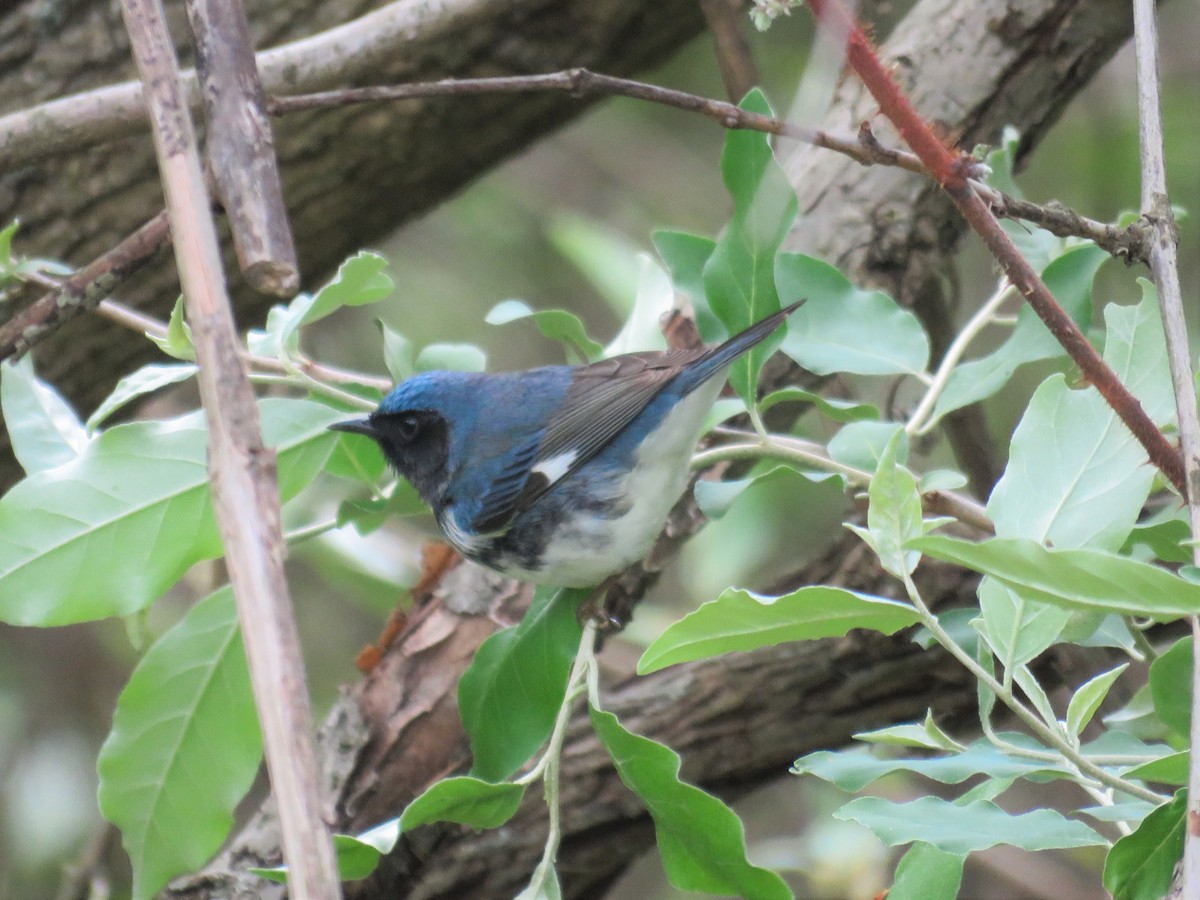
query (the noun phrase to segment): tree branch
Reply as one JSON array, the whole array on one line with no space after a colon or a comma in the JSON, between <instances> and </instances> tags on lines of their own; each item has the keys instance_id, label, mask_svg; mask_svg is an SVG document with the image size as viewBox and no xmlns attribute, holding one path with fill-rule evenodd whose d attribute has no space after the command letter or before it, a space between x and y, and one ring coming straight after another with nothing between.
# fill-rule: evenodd
<instances>
[{"instance_id":1,"label":"tree branch","mask_svg":"<svg viewBox=\"0 0 1200 900\"><path fill-rule=\"evenodd\" d=\"M281 811L282 832L294 895L302 900L333 900L341 895L331 840L327 830L311 739L311 717L302 661L283 569L283 552L275 454L263 445L255 397L239 356L239 343L224 282L215 226L190 117L184 102L174 50L159 0L123 0L122 9L138 69L147 88L145 96L175 240L176 257L200 368L198 378L209 431L209 467L211 491L246 650L274 797Z\"/></svg>"}]
</instances>

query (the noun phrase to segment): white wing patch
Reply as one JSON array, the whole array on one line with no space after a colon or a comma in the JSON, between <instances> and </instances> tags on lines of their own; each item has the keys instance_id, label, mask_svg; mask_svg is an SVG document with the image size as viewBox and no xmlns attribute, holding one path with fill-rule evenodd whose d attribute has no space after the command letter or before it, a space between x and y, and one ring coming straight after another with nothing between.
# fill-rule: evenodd
<instances>
[{"instance_id":1,"label":"white wing patch","mask_svg":"<svg viewBox=\"0 0 1200 900\"><path fill-rule=\"evenodd\" d=\"M549 484L553 484L563 477L569 470L578 455L578 451L573 449L561 453L544 461L533 467L531 471L543 475L547 480Z\"/></svg>"}]
</instances>

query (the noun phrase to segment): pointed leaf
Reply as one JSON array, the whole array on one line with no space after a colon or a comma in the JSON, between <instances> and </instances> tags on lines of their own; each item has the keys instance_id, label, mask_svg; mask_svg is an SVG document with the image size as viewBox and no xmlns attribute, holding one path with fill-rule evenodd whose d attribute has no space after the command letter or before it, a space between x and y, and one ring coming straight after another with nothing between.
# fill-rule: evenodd
<instances>
[{"instance_id":1,"label":"pointed leaf","mask_svg":"<svg viewBox=\"0 0 1200 900\"><path fill-rule=\"evenodd\" d=\"M565 591L540 587L520 625L493 634L479 648L472 663L460 679L458 694L460 711L474 757L472 774L493 783L508 778L539 749L549 736L564 696L568 675L583 632L575 615L578 604L589 592L585 590Z\"/></svg>"},{"instance_id":2,"label":"pointed leaf","mask_svg":"<svg viewBox=\"0 0 1200 900\"><path fill-rule=\"evenodd\" d=\"M914 570L920 558L919 552L905 549L906 542L924 532L923 512L915 477L898 463L897 458L902 446L907 449L907 436L903 430L898 430L885 446L869 488L868 527L874 549L884 570L900 578Z\"/></svg>"},{"instance_id":3,"label":"pointed leaf","mask_svg":"<svg viewBox=\"0 0 1200 900\"><path fill-rule=\"evenodd\" d=\"M163 338L149 332L145 335L166 354L179 360L195 362L195 349L192 339L191 330L184 317L184 302L181 294L177 299L168 322L167 334Z\"/></svg>"},{"instance_id":4,"label":"pointed leaf","mask_svg":"<svg viewBox=\"0 0 1200 900\"><path fill-rule=\"evenodd\" d=\"M361 251L343 261L332 280L320 289L294 327L301 327L317 321L346 306L357 306L375 303L389 295L395 287L391 279L384 271L388 264L386 259L378 254L367 251Z\"/></svg>"},{"instance_id":5,"label":"pointed leaf","mask_svg":"<svg viewBox=\"0 0 1200 900\"><path fill-rule=\"evenodd\" d=\"M638 664L638 674L645 674L681 662L704 658L732 651L745 651L785 642L845 635L851 628L867 628L889 634L915 623L919 618L910 606L899 602L831 587L810 586L779 597L765 597L745 590L727 589L718 599L706 603L666 629L647 649Z\"/></svg>"},{"instance_id":6,"label":"pointed leaf","mask_svg":"<svg viewBox=\"0 0 1200 900\"><path fill-rule=\"evenodd\" d=\"M1078 736L1091 720L1116 680L1128 667L1128 662L1106 672L1102 673L1085 682L1074 694L1069 704L1065 721L1070 734Z\"/></svg>"},{"instance_id":7,"label":"pointed leaf","mask_svg":"<svg viewBox=\"0 0 1200 900\"><path fill-rule=\"evenodd\" d=\"M716 242L710 238L688 233L665 230L653 232L652 238L655 248L670 274L675 290L685 295L690 301L701 336L706 342L715 343L729 336L728 330L712 310L704 293L703 271L716 246Z\"/></svg>"},{"instance_id":8,"label":"pointed leaf","mask_svg":"<svg viewBox=\"0 0 1200 900\"><path fill-rule=\"evenodd\" d=\"M768 136L759 132L729 130L721 158L721 173L734 202L734 215L702 270L705 294L713 311L732 335L778 310L781 305L775 277L775 256L797 213L796 193L774 158ZM760 368L782 339L782 334L772 337L738 359L730 370L730 383L748 405L754 402ZM764 95L756 88L743 99L741 108L771 116L771 108ZM802 298L800 293L788 301Z\"/></svg>"},{"instance_id":9,"label":"pointed leaf","mask_svg":"<svg viewBox=\"0 0 1200 900\"><path fill-rule=\"evenodd\" d=\"M100 808L106 817L121 828L124 846L134 867L134 898L150 898L173 876L198 868L218 850L233 823L233 811L255 778L263 748L232 592L227 586L194 606L183 619L156 642L141 660L119 698L112 729L98 758Z\"/></svg>"},{"instance_id":10,"label":"pointed leaf","mask_svg":"<svg viewBox=\"0 0 1200 900\"><path fill-rule=\"evenodd\" d=\"M622 782L642 799L653 821L660 854L670 882L679 889L768 900L793 896L781 878L773 872L751 865L746 858L743 825L734 812L714 796L679 780L680 757L669 748L625 729L613 714L592 708L591 719L596 733L612 757Z\"/></svg>"},{"instance_id":11,"label":"pointed leaf","mask_svg":"<svg viewBox=\"0 0 1200 900\"><path fill-rule=\"evenodd\" d=\"M1095 550L1050 550L1032 541L1020 539L996 539L975 543L938 535L919 538L910 542L909 546L937 559L956 563L991 576L1034 599L1078 609L1148 617L1157 620L1167 620L1200 612L1200 587L1165 570L1131 559Z\"/></svg>"},{"instance_id":12,"label":"pointed leaf","mask_svg":"<svg viewBox=\"0 0 1200 900\"><path fill-rule=\"evenodd\" d=\"M86 427L92 433L115 412L137 399L167 386L185 381L193 376L199 369L193 364L149 364L122 378L87 420Z\"/></svg>"},{"instance_id":13,"label":"pointed leaf","mask_svg":"<svg viewBox=\"0 0 1200 900\"><path fill-rule=\"evenodd\" d=\"M508 782L492 783L468 776L445 778L433 784L406 807L400 818L400 829L407 831L424 824L439 822L452 822L470 826L477 829L497 828L509 820L516 812L524 795L525 789L523 785Z\"/></svg>"}]
</instances>

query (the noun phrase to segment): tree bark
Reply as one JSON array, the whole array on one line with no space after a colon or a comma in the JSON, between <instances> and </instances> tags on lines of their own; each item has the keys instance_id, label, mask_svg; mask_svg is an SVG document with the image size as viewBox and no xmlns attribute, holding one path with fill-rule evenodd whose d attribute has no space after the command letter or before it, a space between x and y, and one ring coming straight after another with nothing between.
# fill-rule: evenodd
<instances>
[{"instance_id":1,"label":"tree bark","mask_svg":"<svg viewBox=\"0 0 1200 900\"><path fill-rule=\"evenodd\" d=\"M939 651L922 651L906 637L855 634L847 638L784 646L687 665L604 685L604 703L633 730L664 741L682 753L684 778L732 798L783 774L791 760L807 751L844 744L854 732L923 716L927 708L950 720L972 710L975 684ZM481 641L521 603L512 585L464 565L443 580L436 599L419 609L376 671L348 691L327 722L322 735L338 827L354 832L396 815L425 786L469 761L454 699L457 680ZM897 29L884 53L900 67L922 113L945 123L965 144L994 139L1005 122L1022 128L1028 153L1066 104L1131 32L1128 12L1118 0L982 0L969 6L944 0L922 0ZM963 226L934 187L900 170L863 169L825 153L803 150L788 163L803 215L793 246L831 259L858 281L883 284L919 311L939 344L951 333L954 299L946 287ZM544 837L544 809L532 798L506 828L482 833L434 826L408 834L372 877L349 887L349 897L511 896L526 882ZM636 798L625 791L582 719L571 731L565 756L564 843L557 858L567 897L597 897L646 845L650 825ZM246 866L277 860L277 840L268 805L205 874L179 882L169 893L178 898L279 896L243 872ZM792 584L843 584L887 595L893 591L861 546L844 536L817 562L797 572ZM680 542L704 523L694 505L685 500L676 510L649 567L637 567L623 578L622 588L638 595ZM963 573L926 563L919 572L924 593L943 605L974 604L974 580ZM829 118L844 127L872 117L872 104L847 80ZM976 480L994 478L999 460L982 460Z\"/></svg>"}]
</instances>

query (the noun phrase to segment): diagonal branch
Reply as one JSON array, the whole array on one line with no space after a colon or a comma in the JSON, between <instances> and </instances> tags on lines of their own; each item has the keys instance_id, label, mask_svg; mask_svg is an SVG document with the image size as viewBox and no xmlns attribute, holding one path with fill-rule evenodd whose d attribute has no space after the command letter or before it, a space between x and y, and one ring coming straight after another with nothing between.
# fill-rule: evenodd
<instances>
[{"instance_id":1,"label":"diagonal branch","mask_svg":"<svg viewBox=\"0 0 1200 900\"><path fill-rule=\"evenodd\" d=\"M949 150L917 112L879 58L866 35L837 0L810 0L809 5L820 19L827 20L847 35L847 59L887 116L999 262L1009 278L1067 353L1144 447L1152 463L1161 470L1183 496L1188 495L1181 455L1170 443L1145 412L1138 400L1126 389L1060 305L1002 228L989 207L970 186L967 171L970 160Z\"/></svg>"}]
</instances>

